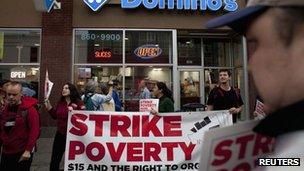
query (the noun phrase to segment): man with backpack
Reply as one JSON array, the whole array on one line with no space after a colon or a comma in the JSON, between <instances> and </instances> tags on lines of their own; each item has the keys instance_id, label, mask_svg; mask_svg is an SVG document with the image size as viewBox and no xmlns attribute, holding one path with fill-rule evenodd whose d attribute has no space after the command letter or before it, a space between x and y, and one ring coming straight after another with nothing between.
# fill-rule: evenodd
<instances>
[{"instance_id":1,"label":"man with backpack","mask_svg":"<svg viewBox=\"0 0 304 171\"><path fill-rule=\"evenodd\" d=\"M32 162L33 154L34 149L40 132L40 128L39 115L36 109L37 101L36 99L29 97L22 97L22 85L18 82L13 81L9 83L6 89L6 96L7 100L2 112L0 119L0 143L2 146L2 150L0 166L0 170L3 171L15 170L22 171L29 171Z\"/></svg>"},{"instance_id":2,"label":"man with backpack","mask_svg":"<svg viewBox=\"0 0 304 171\"><path fill-rule=\"evenodd\" d=\"M219 86L217 86L213 89L211 91L208 98L207 105L207 109L208 111L215 110L229 110L230 113L233 114L233 123L236 123L237 117L237 115L241 113L243 105L243 102L241 97L238 91L232 87L230 85L231 76L231 72L227 69L221 69L219 72Z\"/></svg>"}]
</instances>

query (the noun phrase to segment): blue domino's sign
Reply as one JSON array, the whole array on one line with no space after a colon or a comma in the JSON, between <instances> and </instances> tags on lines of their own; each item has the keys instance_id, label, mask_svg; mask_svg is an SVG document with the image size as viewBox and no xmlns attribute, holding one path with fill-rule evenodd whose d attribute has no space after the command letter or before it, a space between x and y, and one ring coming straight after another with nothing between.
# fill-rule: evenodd
<instances>
[{"instance_id":1,"label":"blue domino's sign","mask_svg":"<svg viewBox=\"0 0 304 171\"><path fill-rule=\"evenodd\" d=\"M108 0L83 0L87 6L88 6L94 11L96 11L102 7Z\"/></svg>"},{"instance_id":2,"label":"blue domino's sign","mask_svg":"<svg viewBox=\"0 0 304 171\"><path fill-rule=\"evenodd\" d=\"M121 7L124 9L132 9L137 8L141 5L148 9L166 9L171 10L175 9L180 10L199 10L204 11L208 10L213 11L217 11L221 9L222 8L225 10L230 12L235 11L238 9L238 5L236 1L237 0L121 0ZM82 0L94 11L96 11L102 7L107 1L108 0Z\"/></svg>"},{"instance_id":3,"label":"blue domino's sign","mask_svg":"<svg viewBox=\"0 0 304 171\"><path fill-rule=\"evenodd\" d=\"M55 2L55 0L45 0L44 2L47 13L48 11L49 13L52 8Z\"/></svg>"}]
</instances>

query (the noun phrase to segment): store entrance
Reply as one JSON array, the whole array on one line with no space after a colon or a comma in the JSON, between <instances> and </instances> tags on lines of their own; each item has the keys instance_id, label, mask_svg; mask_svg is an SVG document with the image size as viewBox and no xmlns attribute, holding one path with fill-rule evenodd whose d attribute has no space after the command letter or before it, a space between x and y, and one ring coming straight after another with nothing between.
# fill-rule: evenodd
<instances>
[{"instance_id":1,"label":"store entrance","mask_svg":"<svg viewBox=\"0 0 304 171\"><path fill-rule=\"evenodd\" d=\"M179 70L180 78L180 109L184 111L188 111L193 110L191 111L203 110L202 106L197 104L202 104L203 102L203 98L201 97L204 97L202 89L203 85L202 86L203 75L201 70L199 69L181 69Z\"/></svg>"}]
</instances>

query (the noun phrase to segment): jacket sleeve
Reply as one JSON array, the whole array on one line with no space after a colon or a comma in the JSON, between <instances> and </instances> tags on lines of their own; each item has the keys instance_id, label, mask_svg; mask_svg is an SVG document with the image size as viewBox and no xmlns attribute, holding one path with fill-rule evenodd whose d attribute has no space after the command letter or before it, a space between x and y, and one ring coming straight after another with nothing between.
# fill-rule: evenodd
<instances>
[{"instance_id":1,"label":"jacket sleeve","mask_svg":"<svg viewBox=\"0 0 304 171\"><path fill-rule=\"evenodd\" d=\"M167 98L166 103L167 112L174 112L174 104L172 100L168 99Z\"/></svg>"},{"instance_id":2,"label":"jacket sleeve","mask_svg":"<svg viewBox=\"0 0 304 171\"><path fill-rule=\"evenodd\" d=\"M214 105L214 99L215 89L216 88L212 89L208 96L207 103L207 105Z\"/></svg>"},{"instance_id":3,"label":"jacket sleeve","mask_svg":"<svg viewBox=\"0 0 304 171\"><path fill-rule=\"evenodd\" d=\"M0 124L2 123L2 115L3 115L2 111L0 111ZM2 129L2 125L0 125L0 134L1 135L3 130ZM0 149L2 145L2 139L0 137Z\"/></svg>"},{"instance_id":4,"label":"jacket sleeve","mask_svg":"<svg viewBox=\"0 0 304 171\"><path fill-rule=\"evenodd\" d=\"M52 108L47 112L51 115L51 116L53 119L57 119L56 109Z\"/></svg>"},{"instance_id":5,"label":"jacket sleeve","mask_svg":"<svg viewBox=\"0 0 304 171\"><path fill-rule=\"evenodd\" d=\"M39 115L37 111L34 107L32 107L28 109L28 117L27 121L29 126L29 135L28 142L27 142L25 150L32 151L35 145L40 133L40 126Z\"/></svg>"},{"instance_id":6,"label":"jacket sleeve","mask_svg":"<svg viewBox=\"0 0 304 171\"><path fill-rule=\"evenodd\" d=\"M77 102L77 106L76 110L84 110L85 108L84 102L81 100L80 100Z\"/></svg>"}]
</instances>

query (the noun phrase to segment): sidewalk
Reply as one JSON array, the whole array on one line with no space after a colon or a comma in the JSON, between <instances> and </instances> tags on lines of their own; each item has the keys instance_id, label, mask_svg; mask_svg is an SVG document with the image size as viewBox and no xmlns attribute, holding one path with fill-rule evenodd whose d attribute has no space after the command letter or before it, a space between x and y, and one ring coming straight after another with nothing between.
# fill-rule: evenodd
<instances>
[{"instance_id":1,"label":"sidewalk","mask_svg":"<svg viewBox=\"0 0 304 171\"><path fill-rule=\"evenodd\" d=\"M56 127L43 127L41 131L41 134L37 144L38 145L37 150L37 152L35 153L31 167L31 171L49 171L49 168L51 157L52 148L54 136L56 131Z\"/></svg>"}]
</instances>

